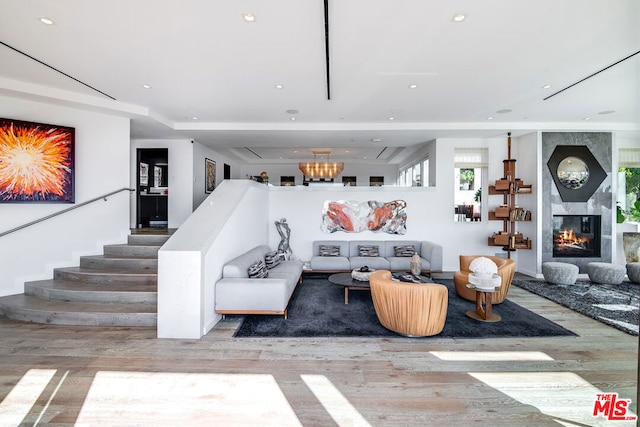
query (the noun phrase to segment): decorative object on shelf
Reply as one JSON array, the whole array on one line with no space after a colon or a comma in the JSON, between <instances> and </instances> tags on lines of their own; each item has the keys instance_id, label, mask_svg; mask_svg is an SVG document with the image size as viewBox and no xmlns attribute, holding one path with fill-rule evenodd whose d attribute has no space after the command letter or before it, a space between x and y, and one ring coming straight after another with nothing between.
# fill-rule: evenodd
<instances>
[{"instance_id":1,"label":"decorative object on shelf","mask_svg":"<svg viewBox=\"0 0 640 427\"><path fill-rule=\"evenodd\" d=\"M211 193L215 189L216 181L216 162L210 159L205 158L205 193Z\"/></svg>"},{"instance_id":2,"label":"decorative object on shelf","mask_svg":"<svg viewBox=\"0 0 640 427\"><path fill-rule=\"evenodd\" d=\"M269 179L268 175L266 171L262 171L260 174L260 178L262 179L262 182L267 184L269 183Z\"/></svg>"},{"instance_id":3,"label":"decorative object on shelf","mask_svg":"<svg viewBox=\"0 0 640 427\"><path fill-rule=\"evenodd\" d=\"M62 126L0 118L0 202L51 202L74 203L74 175L75 169L74 158L75 128Z\"/></svg>"},{"instance_id":4,"label":"decorative object on shelf","mask_svg":"<svg viewBox=\"0 0 640 427\"><path fill-rule=\"evenodd\" d=\"M360 203L356 201L325 201L323 208L321 229L326 233L332 233L337 231L354 232L361 232L366 230L396 234L406 234L406 202L403 200L396 200L388 203L376 201L371 201Z\"/></svg>"},{"instance_id":5,"label":"decorative object on shelf","mask_svg":"<svg viewBox=\"0 0 640 427\"><path fill-rule=\"evenodd\" d=\"M587 146L581 145L559 145L554 150L547 163L551 176L555 183L561 198L565 202L587 202L607 176L606 173Z\"/></svg>"},{"instance_id":6,"label":"decorative object on shelf","mask_svg":"<svg viewBox=\"0 0 640 427\"><path fill-rule=\"evenodd\" d=\"M419 276L422 270L422 265L420 256L416 253L414 253L411 259L410 264L410 268L413 275L418 276Z\"/></svg>"},{"instance_id":7,"label":"decorative object on shelf","mask_svg":"<svg viewBox=\"0 0 640 427\"><path fill-rule=\"evenodd\" d=\"M344 167L344 162L330 162L329 159L330 151L313 151L314 157L314 162L299 162L299 168L305 177L314 179L318 178L323 179L332 179L341 173ZM317 162L317 155L326 155L326 161Z\"/></svg>"},{"instance_id":8,"label":"decorative object on shelf","mask_svg":"<svg viewBox=\"0 0 640 427\"><path fill-rule=\"evenodd\" d=\"M285 258L283 260L287 260L291 259L292 251L289 244L291 231L289 226L285 218L281 218L280 220L275 222L276 228L281 238L281 240L278 246L278 254Z\"/></svg>"}]
</instances>

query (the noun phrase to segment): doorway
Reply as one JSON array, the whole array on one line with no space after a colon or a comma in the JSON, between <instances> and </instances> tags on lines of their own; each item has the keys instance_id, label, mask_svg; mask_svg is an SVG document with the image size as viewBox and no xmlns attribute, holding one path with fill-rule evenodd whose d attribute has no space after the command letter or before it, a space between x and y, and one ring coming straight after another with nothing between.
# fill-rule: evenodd
<instances>
[{"instance_id":1,"label":"doorway","mask_svg":"<svg viewBox=\"0 0 640 427\"><path fill-rule=\"evenodd\" d=\"M137 149L137 163L138 167L137 182L137 200L136 205L137 219L136 223L138 228L168 228L168 149Z\"/></svg>"}]
</instances>

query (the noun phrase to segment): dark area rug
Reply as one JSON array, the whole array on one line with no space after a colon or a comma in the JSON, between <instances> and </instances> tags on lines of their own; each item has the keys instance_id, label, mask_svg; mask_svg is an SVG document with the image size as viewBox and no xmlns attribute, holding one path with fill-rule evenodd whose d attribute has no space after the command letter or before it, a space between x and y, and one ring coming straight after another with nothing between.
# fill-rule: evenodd
<instances>
[{"instance_id":1,"label":"dark area rug","mask_svg":"<svg viewBox=\"0 0 640 427\"><path fill-rule=\"evenodd\" d=\"M540 280L532 280L514 279L513 284L521 288L546 298L568 308L632 335L638 336L639 324L640 294L640 285L625 280L619 285L601 284L593 283L588 280L578 280L572 285L556 285Z\"/></svg>"},{"instance_id":2,"label":"dark area rug","mask_svg":"<svg viewBox=\"0 0 640 427\"><path fill-rule=\"evenodd\" d=\"M344 304L343 287L329 283L326 276L305 276L303 283L298 286L289 305L288 320L282 316L254 315L246 316L234 335L236 337L400 337L402 336L386 329L378 321L369 291L349 291L349 304ZM449 289L449 302L445 326L442 333L433 337L466 338L475 338L577 336L572 332L508 300L493 306L493 312L503 317L501 322L487 323L474 320L465 315L466 311L475 308L475 303L459 298L455 293L452 280L437 279L435 282L445 284Z\"/></svg>"}]
</instances>

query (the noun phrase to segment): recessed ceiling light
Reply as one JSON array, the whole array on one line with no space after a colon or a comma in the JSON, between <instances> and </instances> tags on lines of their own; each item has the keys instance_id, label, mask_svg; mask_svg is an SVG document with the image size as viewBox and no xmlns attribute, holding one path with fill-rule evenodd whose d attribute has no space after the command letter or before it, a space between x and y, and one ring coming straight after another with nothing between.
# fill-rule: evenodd
<instances>
[{"instance_id":1,"label":"recessed ceiling light","mask_svg":"<svg viewBox=\"0 0 640 427\"><path fill-rule=\"evenodd\" d=\"M491 117L487 117L487 120L492 120L495 118Z\"/></svg>"},{"instance_id":2,"label":"recessed ceiling light","mask_svg":"<svg viewBox=\"0 0 640 427\"><path fill-rule=\"evenodd\" d=\"M585 121L590 121L591 119L591 117L586 117L582 119Z\"/></svg>"},{"instance_id":3,"label":"recessed ceiling light","mask_svg":"<svg viewBox=\"0 0 640 427\"><path fill-rule=\"evenodd\" d=\"M280 84L276 84L275 87L277 89L283 89L284 87L284 85Z\"/></svg>"},{"instance_id":4,"label":"recessed ceiling light","mask_svg":"<svg viewBox=\"0 0 640 427\"><path fill-rule=\"evenodd\" d=\"M291 121L295 121L296 119L296 117L291 117L290 119Z\"/></svg>"},{"instance_id":5,"label":"recessed ceiling light","mask_svg":"<svg viewBox=\"0 0 640 427\"><path fill-rule=\"evenodd\" d=\"M615 113L615 110L605 110L598 113L600 115L606 115Z\"/></svg>"},{"instance_id":6,"label":"recessed ceiling light","mask_svg":"<svg viewBox=\"0 0 640 427\"><path fill-rule=\"evenodd\" d=\"M375 142L381 142L381 138L374 138L370 141Z\"/></svg>"},{"instance_id":7,"label":"recessed ceiling light","mask_svg":"<svg viewBox=\"0 0 640 427\"><path fill-rule=\"evenodd\" d=\"M193 120L198 120L198 117L194 116L190 118Z\"/></svg>"},{"instance_id":8,"label":"recessed ceiling light","mask_svg":"<svg viewBox=\"0 0 640 427\"><path fill-rule=\"evenodd\" d=\"M54 23L54 21L50 19L45 17L38 18L40 22L46 25L53 25Z\"/></svg>"},{"instance_id":9,"label":"recessed ceiling light","mask_svg":"<svg viewBox=\"0 0 640 427\"><path fill-rule=\"evenodd\" d=\"M418 85L416 84L412 84L408 86L410 89L414 89L418 87Z\"/></svg>"},{"instance_id":10,"label":"recessed ceiling light","mask_svg":"<svg viewBox=\"0 0 640 427\"><path fill-rule=\"evenodd\" d=\"M455 22L463 22L467 17L467 15L462 13L457 13L459 14L455 14L452 19Z\"/></svg>"},{"instance_id":11,"label":"recessed ceiling light","mask_svg":"<svg viewBox=\"0 0 640 427\"><path fill-rule=\"evenodd\" d=\"M151 86L147 84L143 84L142 87L146 89L150 89L151 87Z\"/></svg>"},{"instance_id":12,"label":"recessed ceiling light","mask_svg":"<svg viewBox=\"0 0 640 427\"><path fill-rule=\"evenodd\" d=\"M256 20L256 16L252 14L248 13L244 13L246 14L242 14L242 18L247 22L255 22Z\"/></svg>"},{"instance_id":13,"label":"recessed ceiling light","mask_svg":"<svg viewBox=\"0 0 640 427\"><path fill-rule=\"evenodd\" d=\"M395 117L389 117L388 120L391 121L395 120Z\"/></svg>"},{"instance_id":14,"label":"recessed ceiling light","mask_svg":"<svg viewBox=\"0 0 640 427\"><path fill-rule=\"evenodd\" d=\"M549 84L544 84L546 85L542 86L542 89L549 89L553 86Z\"/></svg>"}]
</instances>

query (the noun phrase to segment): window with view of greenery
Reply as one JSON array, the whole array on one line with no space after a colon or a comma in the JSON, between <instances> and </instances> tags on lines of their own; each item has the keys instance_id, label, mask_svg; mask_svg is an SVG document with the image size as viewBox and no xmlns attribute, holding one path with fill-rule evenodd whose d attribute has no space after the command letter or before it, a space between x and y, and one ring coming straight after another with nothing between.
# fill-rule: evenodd
<instances>
[{"instance_id":1,"label":"window with view of greenery","mask_svg":"<svg viewBox=\"0 0 640 427\"><path fill-rule=\"evenodd\" d=\"M631 221L640 221L640 168L622 167L619 170L619 194L623 196L618 198L618 222Z\"/></svg>"}]
</instances>

